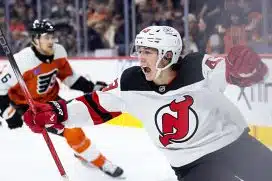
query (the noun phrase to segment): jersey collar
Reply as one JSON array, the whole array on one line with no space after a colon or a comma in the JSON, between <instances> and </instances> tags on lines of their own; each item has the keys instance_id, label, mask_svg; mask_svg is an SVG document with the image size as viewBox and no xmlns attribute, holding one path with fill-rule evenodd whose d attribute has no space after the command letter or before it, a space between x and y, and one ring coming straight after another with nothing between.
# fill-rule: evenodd
<instances>
[{"instance_id":1,"label":"jersey collar","mask_svg":"<svg viewBox=\"0 0 272 181\"><path fill-rule=\"evenodd\" d=\"M39 52L38 51L34 46L31 46L32 49L38 59L44 63L51 63L52 62L54 58L54 54L50 56L46 55L44 55Z\"/></svg>"}]
</instances>

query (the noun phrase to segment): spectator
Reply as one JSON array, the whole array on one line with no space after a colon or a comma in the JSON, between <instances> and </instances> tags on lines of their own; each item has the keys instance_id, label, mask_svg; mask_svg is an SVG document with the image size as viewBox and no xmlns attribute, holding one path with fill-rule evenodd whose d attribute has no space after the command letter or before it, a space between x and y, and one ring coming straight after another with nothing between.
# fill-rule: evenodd
<instances>
[{"instance_id":1,"label":"spectator","mask_svg":"<svg viewBox=\"0 0 272 181\"><path fill-rule=\"evenodd\" d=\"M25 25L28 26L36 19L37 15L34 9L35 8L30 8L27 10L27 14L24 16L26 16Z\"/></svg>"},{"instance_id":2,"label":"spectator","mask_svg":"<svg viewBox=\"0 0 272 181\"><path fill-rule=\"evenodd\" d=\"M183 10L180 6L180 8L174 9L173 13L172 26L181 34L183 34L184 30L183 24L184 22L182 16L183 18Z\"/></svg>"},{"instance_id":3,"label":"spectator","mask_svg":"<svg viewBox=\"0 0 272 181\"><path fill-rule=\"evenodd\" d=\"M260 35L258 27L260 27L261 19L262 19L261 14L253 10L249 1L241 0L237 1L233 0L225 0L225 10L222 14L222 18L218 20L219 24L216 25L217 31L223 35L225 49L224 47L224 51L225 53L229 52L230 48L235 45L243 45L248 44L249 41L255 41L260 39Z\"/></svg>"},{"instance_id":4,"label":"spectator","mask_svg":"<svg viewBox=\"0 0 272 181\"><path fill-rule=\"evenodd\" d=\"M99 35L102 41L103 48L109 48L109 42L106 36L105 35L105 34L109 27L108 26L109 22L103 21L101 22L99 22L95 24L94 29Z\"/></svg>"},{"instance_id":5,"label":"spectator","mask_svg":"<svg viewBox=\"0 0 272 181\"><path fill-rule=\"evenodd\" d=\"M19 31L24 31L26 30L26 26L25 25L21 19L17 17L12 17L10 21L10 31L12 32L16 30Z\"/></svg>"},{"instance_id":6,"label":"spectator","mask_svg":"<svg viewBox=\"0 0 272 181\"><path fill-rule=\"evenodd\" d=\"M103 41L100 36L98 32L96 32L93 28L89 28L88 31L88 47L89 51L94 51L96 49L104 48Z\"/></svg>"},{"instance_id":7,"label":"spectator","mask_svg":"<svg viewBox=\"0 0 272 181\"><path fill-rule=\"evenodd\" d=\"M236 12L232 12L230 15L230 20L229 25L226 25L226 30L224 36L225 53L229 52L232 47L236 45L246 45L248 40L247 39L247 33L245 28L246 26L246 24L243 18L244 17L241 12L242 11L238 11Z\"/></svg>"},{"instance_id":8,"label":"spectator","mask_svg":"<svg viewBox=\"0 0 272 181\"><path fill-rule=\"evenodd\" d=\"M189 14L187 18L188 19L189 27L189 40L186 40L184 36L183 41L186 42L185 51L184 49L184 54L186 54L194 52L199 52L198 47L196 43L196 39L198 35L198 25L197 20L195 15L191 14ZM185 21L185 17L183 17L183 21Z\"/></svg>"},{"instance_id":9,"label":"spectator","mask_svg":"<svg viewBox=\"0 0 272 181\"><path fill-rule=\"evenodd\" d=\"M247 32L249 41L260 41L261 39L261 30L262 14L260 13L260 9L256 8L257 7L255 3L254 5L252 0L240 0L238 1L238 5L242 10L245 15L246 15L247 19L247 24L245 28Z\"/></svg>"},{"instance_id":10,"label":"spectator","mask_svg":"<svg viewBox=\"0 0 272 181\"><path fill-rule=\"evenodd\" d=\"M26 15L28 11L31 7L27 5L24 1L20 0L16 0L14 4L11 4L10 8L11 12L10 14L11 18L17 18L19 21L24 23L25 24L26 24L28 20Z\"/></svg>"},{"instance_id":11,"label":"spectator","mask_svg":"<svg viewBox=\"0 0 272 181\"><path fill-rule=\"evenodd\" d=\"M191 50L196 51L214 53L223 53L236 44L248 44L256 46L263 43L272 42L271 30L269 21L268 37L262 37L262 13L260 13L260 2L253 0L188 0L189 4L189 18L190 40ZM99 48L112 48L119 47L120 55L124 55L125 50L124 11L123 0L88 0L87 13L88 36L79 38L88 38L88 42L89 52ZM58 0L54 1L41 1L41 14L42 18L49 17L56 25L57 32L59 32L59 40L72 56L77 53L75 43L76 31L79 31L83 36L82 9L75 13L75 6L70 2L76 2L73 0ZM135 0L136 18L136 32L145 27L151 25L167 25L172 26L179 31L182 36L184 34L183 13L184 0ZM12 37L21 42L18 38L23 36L19 36L17 31L24 31L27 25L37 17L36 7L37 5L37 0L10 0L10 30L17 32L11 33ZM0 8L0 23L4 24L4 3L0 1L2 5ZM132 0L128 0L130 20L128 20L129 24L130 32L132 32L131 6ZM79 16L80 26L75 26L75 15ZM270 10L272 8L268 8L268 20L272 17ZM82 7L82 1L79 1L79 7Z\"/></svg>"},{"instance_id":12,"label":"spectator","mask_svg":"<svg viewBox=\"0 0 272 181\"><path fill-rule=\"evenodd\" d=\"M68 29L68 31L73 31L70 29L73 29L74 9L71 5L67 4L66 4L64 0L56 0L55 4L51 9L50 19L55 25L57 30L58 29Z\"/></svg>"},{"instance_id":13,"label":"spectator","mask_svg":"<svg viewBox=\"0 0 272 181\"><path fill-rule=\"evenodd\" d=\"M214 29L218 16L220 16L222 9L223 11L224 4L224 0L207 0L203 5L201 10L199 14L198 13L198 18L203 21L204 21L205 25L206 23L207 25L206 31L208 37L209 36L216 31Z\"/></svg>"},{"instance_id":14,"label":"spectator","mask_svg":"<svg viewBox=\"0 0 272 181\"><path fill-rule=\"evenodd\" d=\"M209 38L206 49L206 52L209 54L213 54L211 55L223 53L223 47L224 47L222 39L219 34L215 33L216 34L212 34Z\"/></svg>"},{"instance_id":15,"label":"spectator","mask_svg":"<svg viewBox=\"0 0 272 181\"><path fill-rule=\"evenodd\" d=\"M19 51L29 45L30 41L30 37L29 39L27 32L25 31L23 31L16 29L12 31L11 36L12 38L11 45L13 53L15 53Z\"/></svg>"},{"instance_id":16,"label":"spectator","mask_svg":"<svg viewBox=\"0 0 272 181\"><path fill-rule=\"evenodd\" d=\"M97 2L89 1L89 9L87 21L87 25L90 27L94 27L95 25L96 24L102 21L105 21L109 19L111 14L109 9L105 4L101 2Z\"/></svg>"},{"instance_id":17,"label":"spectator","mask_svg":"<svg viewBox=\"0 0 272 181\"><path fill-rule=\"evenodd\" d=\"M5 22L5 16L4 18L5 14L5 11L2 5L0 8L0 26L3 27Z\"/></svg>"},{"instance_id":18,"label":"spectator","mask_svg":"<svg viewBox=\"0 0 272 181\"><path fill-rule=\"evenodd\" d=\"M122 24L124 24L124 20L123 20L122 16L117 14L118 15L116 15L112 18L112 22L109 26L109 27L104 34L105 39L107 39L109 47L110 48L115 48L116 46L114 39L117 32L117 31Z\"/></svg>"}]
</instances>

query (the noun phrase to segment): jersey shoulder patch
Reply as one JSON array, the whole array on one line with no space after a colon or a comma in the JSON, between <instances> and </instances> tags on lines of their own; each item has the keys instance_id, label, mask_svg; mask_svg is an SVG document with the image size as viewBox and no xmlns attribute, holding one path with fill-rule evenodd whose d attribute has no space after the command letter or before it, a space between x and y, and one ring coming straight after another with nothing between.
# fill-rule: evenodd
<instances>
[{"instance_id":1,"label":"jersey shoulder patch","mask_svg":"<svg viewBox=\"0 0 272 181\"><path fill-rule=\"evenodd\" d=\"M203 59L202 65L203 69L202 70L204 77L207 77L209 73L209 72L213 71L217 66L218 68L218 64L223 61L225 61L225 57L219 56L214 56L206 54L205 55Z\"/></svg>"},{"instance_id":2,"label":"jersey shoulder patch","mask_svg":"<svg viewBox=\"0 0 272 181\"><path fill-rule=\"evenodd\" d=\"M210 69L214 69L217 65L218 63L225 60L225 58L220 56L214 56L206 54L205 55L203 59L203 62L205 67Z\"/></svg>"},{"instance_id":3,"label":"jersey shoulder patch","mask_svg":"<svg viewBox=\"0 0 272 181\"><path fill-rule=\"evenodd\" d=\"M140 67L141 66L134 66L129 68L125 70L124 70L121 76L120 83L121 91L147 91L151 90L147 83Z\"/></svg>"}]
</instances>

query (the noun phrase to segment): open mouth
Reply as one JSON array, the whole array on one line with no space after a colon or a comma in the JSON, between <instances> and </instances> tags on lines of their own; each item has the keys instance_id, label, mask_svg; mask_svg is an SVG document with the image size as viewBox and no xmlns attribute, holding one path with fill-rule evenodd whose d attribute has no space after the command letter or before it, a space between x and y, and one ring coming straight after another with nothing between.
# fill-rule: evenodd
<instances>
[{"instance_id":1,"label":"open mouth","mask_svg":"<svg viewBox=\"0 0 272 181\"><path fill-rule=\"evenodd\" d=\"M53 45L49 45L48 48L51 49L53 48Z\"/></svg>"},{"instance_id":2,"label":"open mouth","mask_svg":"<svg viewBox=\"0 0 272 181\"><path fill-rule=\"evenodd\" d=\"M143 72L146 73L150 73L151 71L152 70L148 67L142 67Z\"/></svg>"}]
</instances>

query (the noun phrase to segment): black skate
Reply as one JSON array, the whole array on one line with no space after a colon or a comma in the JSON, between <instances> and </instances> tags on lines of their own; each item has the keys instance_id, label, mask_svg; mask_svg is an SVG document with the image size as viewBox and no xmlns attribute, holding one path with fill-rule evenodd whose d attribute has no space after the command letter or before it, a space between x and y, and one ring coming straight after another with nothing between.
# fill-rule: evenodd
<instances>
[{"instance_id":1,"label":"black skate","mask_svg":"<svg viewBox=\"0 0 272 181\"><path fill-rule=\"evenodd\" d=\"M123 169L107 160L106 160L103 166L99 168L101 169L99 170L101 170L106 174L112 177L119 178L121 178L123 174L124 170L123 172Z\"/></svg>"},{"instance_id":2,"label":"black skate","mask_svg":"<svg viewBox=\"0 0 272 181\"><path fill-rule=\"evenodd\" d=\"M106 160L103 166L98 168L106 174L106 175L116 178L123 179L125 178L123 174L124 172L122 168L118 166L107 160ZM74 154L75 157L80 160L83 165L88 167L97 168L97 167L90 162L89 162L85 159L78 155Z\"/></svg>"}]
</instances>

